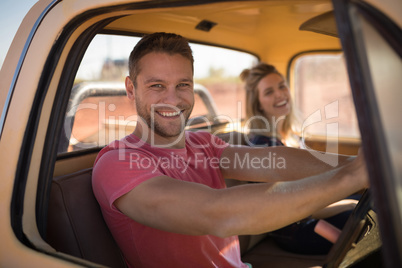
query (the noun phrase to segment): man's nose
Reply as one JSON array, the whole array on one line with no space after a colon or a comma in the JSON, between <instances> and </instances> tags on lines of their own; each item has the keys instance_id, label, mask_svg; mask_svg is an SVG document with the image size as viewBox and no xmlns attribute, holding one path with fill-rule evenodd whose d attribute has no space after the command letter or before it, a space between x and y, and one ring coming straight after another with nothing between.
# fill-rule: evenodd
<instances>
[{"instance_id":1,"label":"man's nose","mask_svg":"<svg viewBox=\"0 0 402 268\"><path fill-rule=\"evenodd\" d=\"M168 87L166 91L164 93L163 99L163 103L175 106L176 105L181 101L180 95L176 87Z\"/></svg>"}]
</instances>

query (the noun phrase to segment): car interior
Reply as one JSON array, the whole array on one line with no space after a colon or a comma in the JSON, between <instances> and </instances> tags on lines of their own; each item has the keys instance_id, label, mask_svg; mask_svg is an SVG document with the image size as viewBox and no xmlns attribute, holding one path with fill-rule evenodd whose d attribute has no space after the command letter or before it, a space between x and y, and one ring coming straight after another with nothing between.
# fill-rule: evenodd
<instances>
[{"instance_id":1,"label":"car interior","mask_svg":"<svg viewBox=\"0 0 402 268\"><path fill-rule=\"evenodd\" d=\"M44 243L32 238L28 230L23 232L27 243L49 255L88 267L126 267L124 259L105 222L91 187L92 166L100 149L110 141L130 132L133 126L125 123L123 131L116 135L109 134L101 144L89 139L80 142L73 138L75 124L81 120L89 120L87 114L79 115L82 103L96 96L111 100L112 96L125 96L124 88L104 80L102 84L82 82L76 75L86 52L92 40L101 35L108 35L138 38L145 34L159 31L174 32L183 35L193 43L226 48L248 53L258 60L269 61L285 74L293 86L294 59L303 52L311 53L323 51L342 54L342 46L339 39L337 21L331 1L319 0L314 1L199 1L193 5L187 5L185 1L158 1L158 6L154 8L153 1L119 5L91 10L74 18L64 29L54 47L55 55L64 60L59 63L52 58L48 58L47 67L61 79L56 84L49 78L44 77L40 84L55 88L54 101L44 144L39 173L36 202L36 225ZM291 253L279 248L267 234L240 236L242 260L256 267L382 267L382 248L379 228L371 194L368 190L363 195L340 237L328 255L306 255ZM195 115L189 130L206 130L214 132L225 141L238 145L247 145L247 133L240 131L227 121L214 119L220 106L208 87L200 84L196 91L208 119L206 123ZM336 141L338 154L356 155L361 145L360 137L342 137ZM309 148L324 152L332 141L319 136L308 136L305 141ZM99 133L91 133L92 137L100 139ZM365 8L364 12L369 13L370 8ZM246 123L240 120L240 126Z\"/></svg>"}]
</instances>

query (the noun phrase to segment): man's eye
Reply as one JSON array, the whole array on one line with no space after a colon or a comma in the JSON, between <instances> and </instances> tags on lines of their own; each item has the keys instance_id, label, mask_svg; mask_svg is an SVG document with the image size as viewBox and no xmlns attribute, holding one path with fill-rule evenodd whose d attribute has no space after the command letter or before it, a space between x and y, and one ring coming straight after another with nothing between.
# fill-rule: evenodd
<instances>
[{"instance_id":1,"label":"man's eye","mask_svg":"<svg viewBox=\"0 0 402 268\"><path fill-rule=\"evenodd\" d=\"M183 89L188 89L192 88L191 85L192 84L186 83L181 83L177 85L178 88Z\"/></svg>"},{"instance_id":2,"label":"man's eye","mask_svg":"<svg viewBox=\"0 0 402 268\"><path fill-rule=\"evenodd\" d=\"M153 88L162 88L162 85L160 84L154 84L150 86Z\"/></svg>"}]
</instances>

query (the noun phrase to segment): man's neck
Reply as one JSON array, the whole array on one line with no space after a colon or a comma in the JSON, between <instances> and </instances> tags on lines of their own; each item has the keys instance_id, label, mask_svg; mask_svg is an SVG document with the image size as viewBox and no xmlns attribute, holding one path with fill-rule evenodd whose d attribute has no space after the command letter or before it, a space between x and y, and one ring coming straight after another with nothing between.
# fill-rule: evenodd
<instances>
[{"instance_id":1,"label":"man's neck","mask_svg":"<svg viewBox=\"0 0 402 268\"><path fill-rule=\"evenodd\" d=\"M180 149L185 147L185 132L183 131L179 136L171 137L164 137L157 134L150 129L149 128L145 131L143 131L142 127L137 125L137 126L134 131L133 134L143 141L151 145L152 146L163 148Z\"/></svg>"}]
</instances>

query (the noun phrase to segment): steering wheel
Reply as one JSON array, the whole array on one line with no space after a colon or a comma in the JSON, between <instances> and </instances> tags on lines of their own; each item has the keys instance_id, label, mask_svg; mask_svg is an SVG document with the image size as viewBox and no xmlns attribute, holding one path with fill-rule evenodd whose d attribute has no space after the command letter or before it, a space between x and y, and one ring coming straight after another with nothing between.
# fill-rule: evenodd
<instances>
[{"instance_id":1,"label":"steering wheel","mask_svg":"<svg viewBox=\"0 0 402 268\"><path fill-rule=\"evenodd\" d=\"M332 248L328 255L326 264L322 267L328 268L343 267L341 268L352 267L377 268L382 267L381 248L381 242L377 217L372 205L369 190L366 190L362 196L353 212L346 223L339 238Z\"/></svg>"}]
</instances>

